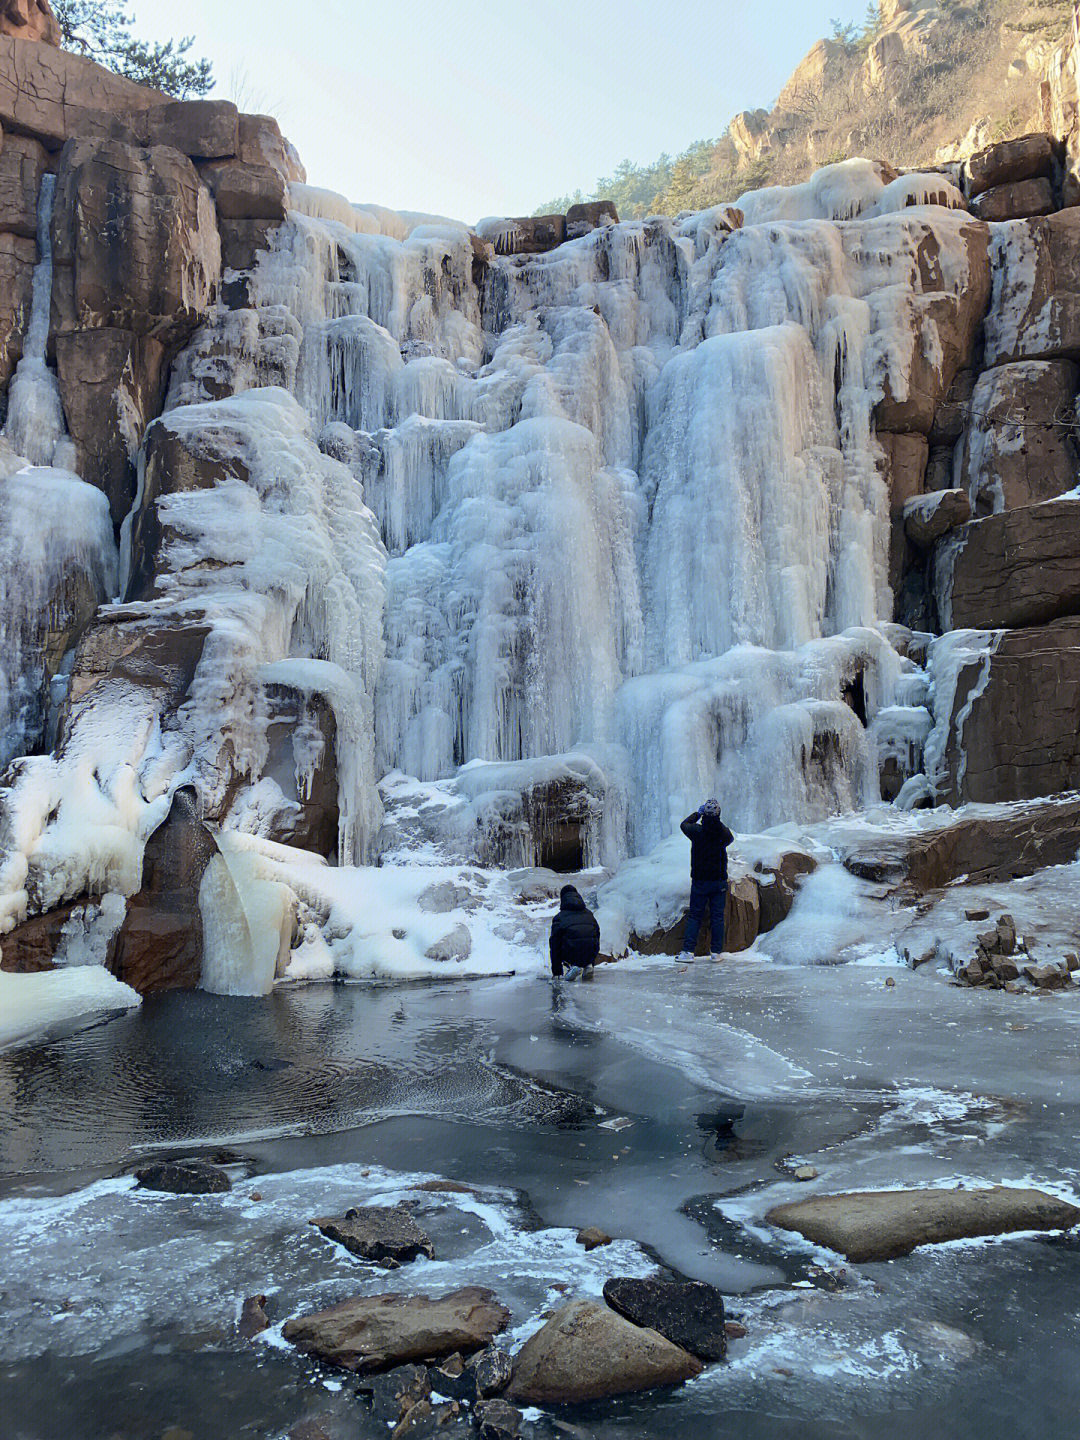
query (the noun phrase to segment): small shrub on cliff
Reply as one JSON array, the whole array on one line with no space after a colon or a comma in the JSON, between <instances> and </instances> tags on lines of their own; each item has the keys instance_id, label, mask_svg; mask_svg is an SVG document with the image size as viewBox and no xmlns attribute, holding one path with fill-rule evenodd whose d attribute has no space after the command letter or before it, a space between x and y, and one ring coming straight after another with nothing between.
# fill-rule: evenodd
<instances>
[{"instance_id":1,"label":"small shrub on cliff","mask_svg":"<svg viewBox=\"0 0 1080 1440\"><path fill-rule=\"evenodd\" d=\"M53 0L53 9L60 28L64 47L79 51L101 64L138 83L158 89L182 99L206 95L214 85L209 61L187 59L195 38L190 36L162 43L148 43L135 38L131 32L132 21L127 12L126 0Z\"/></svg>"}]
</instances>

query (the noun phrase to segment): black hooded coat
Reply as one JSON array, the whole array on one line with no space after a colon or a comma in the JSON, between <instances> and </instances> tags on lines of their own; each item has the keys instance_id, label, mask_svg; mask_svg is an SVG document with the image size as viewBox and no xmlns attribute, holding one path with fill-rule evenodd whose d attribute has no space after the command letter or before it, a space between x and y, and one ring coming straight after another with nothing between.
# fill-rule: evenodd
<instances>
[{"instance_id":1,"label":"black hooded coat","mask_svg":"<svg viewBox=\"0 0 1080 1440\"><path fill-rule=\"evenodd\" d=\"M696 811L683 821L680 828L691 842L691 883L728 882L728 865L727 848L733 843L734 835L718 816L702 815Z\"/></svg>"},{"instance_id":2,"label":"black hooded coat","mask_svg":"<svg viewBox=\"0 0 1080 1440\"><path fill-rule=\"evenodd\" d=\"M599 954L600 934L598 922L575 887L568 885L561 890L561 908L552 921L550 940L550 952L552 975L557 977L562 975L564 968L578 966L583 968L594 964Z\"/></svg>"}]
</instances>

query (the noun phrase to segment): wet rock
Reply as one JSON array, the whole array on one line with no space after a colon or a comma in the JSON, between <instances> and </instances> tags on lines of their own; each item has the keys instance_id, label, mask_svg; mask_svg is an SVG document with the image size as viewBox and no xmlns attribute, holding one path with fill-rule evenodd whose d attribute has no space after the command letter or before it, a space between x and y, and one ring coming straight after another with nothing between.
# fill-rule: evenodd
<instances>
[{"instance_id":1,"label":"wet rock","mask_svg":"<svg viewBox=\"0 0 1080 1440\"><path fill-rule=\"evenodd\" d=\"M700 1282L670 1281L646 1279L620 1278L607 1281L603 1289L604 1299L616 1312L637 1326L655 1331L678 1347L703 1360L716 1361L724 1359L727 1348L724 1301L720 1292L713 1286Z\"/></svg>"},{"instance_id":2,"label":"wet rock","mask_svg":"<svg viewBox=\"0 0 1080 1440\"><path fill-rule=\"evenodd\" d=\"M1080 1208L1037 1190L996 1186L978 1190L906 1190L825 1195L772 1208L765 1217L770 1224L796 1232L812 1242L844 1254L847 1259L857 1263L894 1258L908 1254L918 1246L963 1238L997 1235L1018 1231L1068 1229L1080 1222Z\"/></svg>"},{"instance_id":3,"label":"wet rock","mask_svg":"<svg viewBox=\"0 0 1080 1440\"><path fill-rule=\"evenodd\" d=\"M427 1370L422 1366L406 1365L374 1378L370 1387L372 1411L375 1418L390 1425L397 1425L418 1404L430 1400L432 1389Z\"/></svg>"},{"instance_id":4,"label":"wet rock","mask_svg":"<svg viewBox=\"0 0 1080 1440\"><path fill-rule=\"evenodd\" d=\"M987 909L981 908L965 910L965 920L973 922L980 922L989 919L991 912Z\"/></svg>"},{"instance_id":5,"label":"wet rock","mask_svg":"<svg viewBox=\"0 0 1080 1440\"><path fill-rule=\"evenodd\" d=\"M486 1399L502 1394L510 1383L513 1371L513 1363L508 1353L492 1345L470 1359L466 1367L466 1373L472 1377L476 1395L479 1399Z\"/></svg>"},{"instance_id":6,"label":"wet rock","mask_svg":"<svg viewBox=\"0 0 1080 1440\"><path fill-rule=\"evenodd\" d=\"M140 1188L175 1194L196 1195L224 1193L231 1190L231 1182L227 1172L220 1167L203 1160L187 1160L154 1162L137 1169L134 1174Z\"/></svg>"},{"instance_id":7,"label":"wet rock","mask_svg":"<svg viewBox=\"0 0 1080 1440\"><path fill-rule=\"evenodd\" d=\"M434 1246L405 1207L372 1207L348 1209L343 1217L322 1217L308 1221L326 1237L342 1245L351 1253L390 1269L411 1261L421 1255L434 1258Z\"/></svg>"},{"instance_id":8,"label":"wet rock","mask_svg":"<svg viewBox=\"0 0 1080 1440\"><path fill-rule=\"evenodd\" d=\"M480 1287L467 1287L436 1298L391 1294L357 1296L322 1312L296 1318L283 1326L283 1337L307 1353L357 1373L375 1373L408 1362L447 1356L457 1351L469 1352L486 1347L508 1324L510 1316L491 1291Z\"/></svg>"},{"instance_id":9,"label":"wet rock","mask_svg":"<svg viewBox=\"0 0 1080 1440\"><path fill-rule=\"evenodd\" d=\"M729 1341L741 1339L746 1337L748 1333L747 1327L740 1322L730 1320L725 1322L725 1333L726 1337Z\"/></svg>"},{"instance_id":10,"label":"wet rock","mask_svg":"<svg viewBox=\"0 0 1080 1440\"><path fill-rule=\"evenodd\" d=\"M949 628L999 628L1037 625L1080 612L1080 500L1059 499L991 515L961 527L938 551L935 559L943 622Z\"/></svg>"},{"instance_id":11,"label":"wet rock","mask_svg":"<svg viewBox=\"0 0 1080 1440\"><path fill-rule=\"evenodd\" d=\"M796 1168L793 1173L796 1180L802 1182L809 1182L817 1178L819 1173L816 1168L810 1165L801 1165Z\"/></svg>"},{"instance_id":12,"label":"wet rock","mask_svg":"<svg viewBox=\"0 0 1080 1440\"><path fill-rule=\"evenodd\" d=\"M472 1403L476 1398L476 1387L474 1375L467 1371L462 1355L456 1352L437 1365L429 1366L427 1372L431 1390L436 1396Z\"/></svg>"},{"instance_id":13,"label":"wet rock","mask_svg":"<svg viewBox=\"0 0 1080 1440\"><path fill-rule=\"evenodd\" d=\"M426 958L442 963L462 962L468 959L472 951L472 938L468 927L463 924L458 924L439 940L433 943L425 952Z\"/></svg>"},{"instance_id":14,"label":"wet rock","mask_svg":"<svg viewBox=\"0 0 1080 1440\"><path fill-rule=\"evenodd\" d=\"M474 1432L466 1414L458 1403L453 1401L442 1404L433 1404L426 1399L411 1408L391 1432L391 1440L432 1440L432 1436L440 1440L472 1439Z\"/></svg>"},{"instance_id":15,"label":"wet rock","mask_svg":"<svg viewBox=\"0 0 1080 1440\"><path fill-rule=\"evenodd\" d=\"M267 1301L267 1295L255 1295L244 1300L236 1331L242 1339L250 1339L268 1329L271 1323L264 1308Z\"/></svg>"},{"instance_id":16,"label":"wet rock","mask_svg":"<svg viewBox=\"0 0 1080 1440\"><path fill-rule=\"evenodd\" d=\"M507 1401L500 1399L483 1400L476 1406L473 1413L480 1440L516 1440L520 1437L523 1418L521 1411Z\"/></svg>"},{"instance_id":17,"label":"wet rock","mask_svg":"<svg viewBox=\"0 0 1080 1440\"><path fill-rule=\"evenodd\" d=\"M612 1244L612 1238L598 1227L588 1227L579 1231L577 1235L577 1243L583 1246L587 1252Z\"/></svg>"},{"instance_id":18,"label":"wet rock","mask_svg":"<svg viewBox=\"0 0 1080 1440\"><path fill-rule=\"evenodd\" d=\"M698 1375L703 1367L699 1361L653 1331L638 1328L606 1306L581 1299L562 1307L523 1347L516 1357L514 1376L508 1395L511 1400L540 1404L576 1403L681 1383Z\"/></svg>"}]
</instances>

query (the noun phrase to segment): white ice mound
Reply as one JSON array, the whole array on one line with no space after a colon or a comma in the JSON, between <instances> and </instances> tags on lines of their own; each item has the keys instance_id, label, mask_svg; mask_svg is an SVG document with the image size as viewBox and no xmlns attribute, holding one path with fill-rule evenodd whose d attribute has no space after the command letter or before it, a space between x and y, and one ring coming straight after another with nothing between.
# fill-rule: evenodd
<instances>
[{"instance_id":1,"label":"white ice mound","mask_svg":"<svg viewBox=\"0 0 1080 1440\"><path fill-rule=\"evenodd\" d=\"M0 1048L25 1042L53 1026L105 1013L133 1009L141 1004L140 996L101 967L94 965L68 968L37 974L0 974Z\"/></svg>"}]
</instances>

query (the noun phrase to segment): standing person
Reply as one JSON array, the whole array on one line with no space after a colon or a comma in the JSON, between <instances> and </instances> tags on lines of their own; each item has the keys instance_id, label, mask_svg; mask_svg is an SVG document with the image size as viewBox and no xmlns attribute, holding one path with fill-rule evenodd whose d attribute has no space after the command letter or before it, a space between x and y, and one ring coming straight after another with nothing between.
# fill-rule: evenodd
<instances>
[{"instance_id":1,"label":"standing person","mask_svg":"<svg viewBox=\"0 0 1080 1440\"><path fill-rule=\"evenodd\" d=\"M683 953L677 958L684 963L693 959L706 906L710 908L710 939L713 959L719 959L723 946L728 877L727 849L735 837L721 819L720 803L715 799L710 799L681 823L681 830L691 841L691 890L689 912L685 929Z\"/></svg>"},{"instance_id":2,"label":"standing person","mask_svg":"<svg viewBox=\"0 0 1080 1440\"><path fill-rule=\"evenodd\" d=\"M575 887L567 884L561 891L561 908L552 921L550 940L550 953L552 976L558 980L566 970L566 978L572 981L582 975L589 980L599 954L600 934L598 922Z\"/></svg>"}]
</instances>

